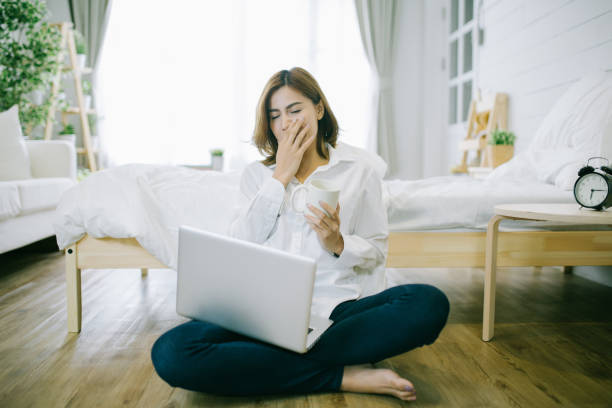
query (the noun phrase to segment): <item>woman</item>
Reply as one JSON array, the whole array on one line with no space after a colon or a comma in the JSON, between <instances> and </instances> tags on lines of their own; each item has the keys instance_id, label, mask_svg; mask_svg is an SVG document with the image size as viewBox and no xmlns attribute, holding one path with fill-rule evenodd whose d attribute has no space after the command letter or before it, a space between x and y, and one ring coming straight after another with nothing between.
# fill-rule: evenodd
<instances>
[{"instance_id":1,"label":"woman","mask_svg":"<svg viewBox=\"0 0 612 408\"><path fill-rule=\"evenodd\" d=\"M363 159L341 146L336 147L338 125L326 99L315 79L304 69L295 68L276 73L267 83L258 103L254 142L266 159L248 166L242 175L241 188L246 204L241 214L232 225L231 234L236 237L311 257L318 261L311 313L331 319L334 323L308 353L299 354L240 335L206 322L191 321L172 329L157 340L152 351L153 363L160 377L173 386L216 394L243 395L342 391L389 394L404 400L416 400L416 392L412 383L391 370L374 368L371 364L435 341L446 322L449 310L448 300L442 292L429 285L403 285L384 290L384 271L388 233L386 214L382 201L381 179ZM338 206L334 209L325 203L320 203L327 213L310 206L315 216L296 213L288 203L295 187L314 178L330 180L341 189Z\"/></svg>"}]
</instances>

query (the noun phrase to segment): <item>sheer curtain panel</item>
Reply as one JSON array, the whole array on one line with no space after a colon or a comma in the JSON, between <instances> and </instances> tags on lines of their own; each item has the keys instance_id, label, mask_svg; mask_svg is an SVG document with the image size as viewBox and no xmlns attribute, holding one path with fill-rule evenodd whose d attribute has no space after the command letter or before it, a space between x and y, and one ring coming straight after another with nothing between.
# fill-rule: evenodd
<instances>
[{"instance_id":1,"label":"sheer curtain panel","mask_svg":"<svg viewBox=\"0 0 612 408\"><path fill-rule=\"evenodd\" d=\"M395 150L394 142L393 105L391 84L393 75L393 48L395 40L395 13L397 6L397 0L354 0L360 30L361 38L369 63L376 76L374 88L370 130L367 145L370 150L374 150L388 163L389 174L393 174L398 169L393 159Z\"/></svg>"}]
</instances>

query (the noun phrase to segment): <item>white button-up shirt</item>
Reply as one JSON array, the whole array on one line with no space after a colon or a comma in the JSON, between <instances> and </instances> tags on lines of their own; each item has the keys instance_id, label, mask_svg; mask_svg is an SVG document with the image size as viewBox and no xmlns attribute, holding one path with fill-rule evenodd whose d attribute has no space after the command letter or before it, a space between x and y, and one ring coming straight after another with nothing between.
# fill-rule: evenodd
<instances>
[{"instance_id":1,"label":"white button-up shirt","mask_svg":"<svg viewBox=\"0 0 612 408\"><path fill-rule=\"evenodd\" d=\"M374 294L384 289L388 233L387 215L382 198L382 180L372 167L355 154L355 148L348 149L339 144L336 149L328 144L330 159L328 163L317 168L304 183L317 179L329 180L340 187L340 228L344 241L344 249L338 259L322 246L315 231L307 223L304 215L293 211L290 201L293 192L300 183L295 177L285 188L281 182L272 177L276 165L266 166L257 160L246 167L242 176L240 188L244 206L230 228L231 236L316 259L317 267L311 313L328 318L335 307L341 302Z\"/></svg>"}]
</instances>

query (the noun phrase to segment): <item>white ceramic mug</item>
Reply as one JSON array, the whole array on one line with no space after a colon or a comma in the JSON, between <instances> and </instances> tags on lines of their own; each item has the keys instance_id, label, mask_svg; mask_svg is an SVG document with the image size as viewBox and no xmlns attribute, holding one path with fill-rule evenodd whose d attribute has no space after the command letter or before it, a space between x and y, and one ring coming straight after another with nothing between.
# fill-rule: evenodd
<instances>
[{"instance_id":1,"label":"white ceramic mug","mask_svg":"<svg viewBox=\"0 0 612 408\"><path fill-rule=\"evenodd\" d=\"M338 203L340 190L331 182L323 180L312 180L307 184L298 186L293 192L290 200L291 206L295 212L302 214L307 210L309 215L314 215L307 207L308 204L312 205L329 215L321 206L318 201L326 202L328 204L335 210ZM302 201L306 205L301 209L296 207L295 200L301 190L305 190L306 199Z\"/></svg>"}]
</instances>

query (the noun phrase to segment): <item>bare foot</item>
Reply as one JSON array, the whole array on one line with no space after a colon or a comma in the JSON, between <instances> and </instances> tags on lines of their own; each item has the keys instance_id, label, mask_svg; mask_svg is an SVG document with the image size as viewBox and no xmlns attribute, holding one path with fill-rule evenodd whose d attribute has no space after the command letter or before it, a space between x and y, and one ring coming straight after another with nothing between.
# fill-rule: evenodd
<instances>
[{"instance_id":1,"label":"bare foot","mask_svg":"<svg viewBox=\"0 0 612 408\"><path fill-rule=\"evenodd\" d=\"M370 365L345 366L340 390L344 391L360 393L389 394L402 400L411 401L416 400L416 392L412 383L406 379L402 378L395 372L389 369L380 369L374 368Z\"/></svg>"}]
</instances>

